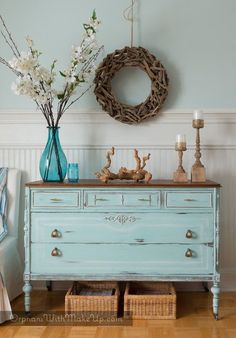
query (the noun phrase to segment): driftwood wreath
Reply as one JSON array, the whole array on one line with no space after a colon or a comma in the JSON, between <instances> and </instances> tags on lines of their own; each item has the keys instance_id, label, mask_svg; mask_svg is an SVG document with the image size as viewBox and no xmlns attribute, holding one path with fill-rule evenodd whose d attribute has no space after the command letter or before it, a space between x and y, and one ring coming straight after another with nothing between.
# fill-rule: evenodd
<instances>
[{"instance_id":1,"label":"driftwood wreath","mask_svg":"<svg viewBox=\"0 0 236 338\"><path fill-rule=\"evenodd\" d=\"M141 47L126 47L120 50L116 50L112 53L107 55L97 69L94 81L95 85L95 89L94 92L99 103L104 111L108 112L109 115L118 121L129 124L134 124L139 123L149 118L156 116L165 101L168 94L168 90L169 80L165 69L159 60L146 49ZM144 71L149 77L151 81L151 90L150 94L143 103L135 106L124 104L118 101L112 91L112 87L111 82L116 73L124 67L137 67Z\"/></svg>"}]
</instances>

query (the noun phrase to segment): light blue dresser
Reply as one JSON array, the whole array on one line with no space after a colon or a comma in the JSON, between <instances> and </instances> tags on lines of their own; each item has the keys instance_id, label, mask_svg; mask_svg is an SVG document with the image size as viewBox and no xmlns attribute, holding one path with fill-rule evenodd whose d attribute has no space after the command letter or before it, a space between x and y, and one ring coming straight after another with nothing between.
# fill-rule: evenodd
<instances>
[{"instance_id":1,"label":"light blue dresser","mask_svg":"<svg viewBox=\"0 0 236 338\"><path fill-rule=\"evenodd\" d=\"M218 319L219 289L219 195L220 185L211 181L199 184L189 183L174 183L170 181L152 181L148 184L115 182L105 184L97 180L82 180L77 183L49 183L35 182L27 184L25 192L25 269L24 276L25 308L26 312L30 312L30 302L31 280L119 280L126 281L130 280L175 281L212 281L213 305L213 314Z\"/></svg>"}]
</instances>

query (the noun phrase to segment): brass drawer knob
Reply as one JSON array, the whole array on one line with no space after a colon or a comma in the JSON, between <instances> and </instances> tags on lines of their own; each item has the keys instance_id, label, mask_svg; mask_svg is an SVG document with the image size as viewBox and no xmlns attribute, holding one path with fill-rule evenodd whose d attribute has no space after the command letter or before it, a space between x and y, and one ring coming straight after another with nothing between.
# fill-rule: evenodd
<instances>
[{"instance_id":1,"label":"brass drawer knob","mask_svg":"<svg viewBox=\"0 0 236 338\"><path fill-rule=\"evenodd\" d=\"M56 238L61 236L60 232L56 229L52 231L51 236L51 237Z\"/></svg>"},{"instance_id":2,"label":"brass drawer knob","mask_svg":"<svg viewBox=\"0 0 236 338\"><path fill-rule=\"evenodd\" d=\"M58 248L55 247L52 251L51 254L51 256L60 256L60 252Z\"/></svg>"},{"instance_id":3,"label":"brass drawer knob","mask_svg":"<svg viewBox=\"0 0 236 338\"><path fill-rule=\"evenodd\" d=\"M191 230L187 230L186 234L186 238L190 239L193 238L193 234Z\"/></svg>"},{"instance_id":4,"label":"brass drawer knob","mask_svg":"<svg viewBox=\"0 0 236 338\"><path fill-rule=\"evenodd\" d=\"M187 256L188 258L193 256L193 253L191 249L188 249L185 254L186 258Z\"/></svg>"}]
</instances>

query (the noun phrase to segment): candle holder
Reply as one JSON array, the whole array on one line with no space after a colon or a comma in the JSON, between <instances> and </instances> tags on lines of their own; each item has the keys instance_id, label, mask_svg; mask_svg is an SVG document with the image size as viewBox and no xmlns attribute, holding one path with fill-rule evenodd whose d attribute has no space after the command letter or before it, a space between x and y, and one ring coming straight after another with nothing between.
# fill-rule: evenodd
<instances>
[{"instance_id":1,"label":"candle holder","mask_svg":"<svg viewBox=\"0 0 236 338\"><path fill-rule=\"evenodd\" d=\"M200 129L204 128L204 120L202 119L195 119L192 121L192 125L196 130L196 139L195 158L195 162L192 167L191 174L191 181L194 182L205 182L206 180L206 171L204 166L201 162L201 156L200 137Z\"/></svg>"},{"instance_id":2,"label":"candle holder","mask_svg":"<svg viewBox=\"0 0 236 338\"><path fill-rule=\"evenodd\" d=\"M176 142L175 146L175 150L178 152L179 164L177 170L174 172L173 179L174 182L188 182L187 174L184 169L183 166L183 152L186 151L186 142Z\"/></svg>"}]
</instances>

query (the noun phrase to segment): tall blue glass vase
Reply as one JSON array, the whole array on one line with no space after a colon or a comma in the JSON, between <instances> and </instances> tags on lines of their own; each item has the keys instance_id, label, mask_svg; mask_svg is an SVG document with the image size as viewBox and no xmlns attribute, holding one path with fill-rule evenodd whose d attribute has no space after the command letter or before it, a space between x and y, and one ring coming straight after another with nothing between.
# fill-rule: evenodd
<instances>
[{"instance_id":1,"label":"tall blue glass vase","mask_svg":"<svg viewBox=\"0 0 236 338\"><path fill-rule=\"evenodd\" d=\"M48 127L48 138L46 146L42 154L40 161L40 174L44 182L63 182L67 172L67 160L65 155L62 149L59 138L59 127Z\"/></svg>"}]
</instances>

